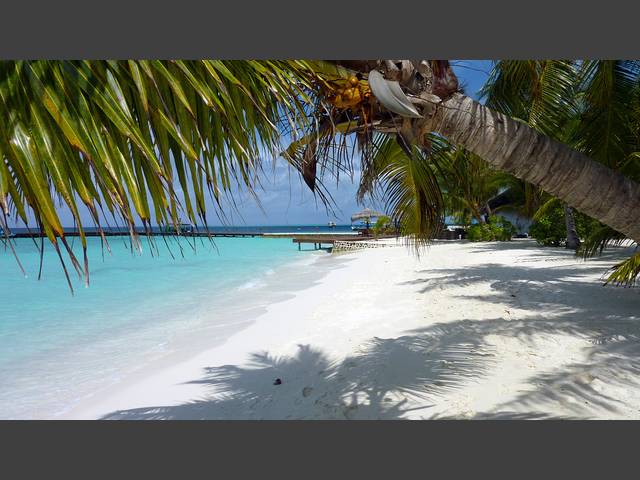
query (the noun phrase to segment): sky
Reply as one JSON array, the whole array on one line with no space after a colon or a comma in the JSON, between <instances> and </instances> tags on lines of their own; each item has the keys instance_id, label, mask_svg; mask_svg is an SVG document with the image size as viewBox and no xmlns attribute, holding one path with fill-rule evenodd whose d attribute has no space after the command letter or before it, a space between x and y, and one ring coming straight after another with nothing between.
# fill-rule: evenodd
<instances>
[{"instance_id":1,"label":"sky","mask_svg":"<svg viewBox=\"0 0 640 480\"><path fill-rule=\"evenodd\" d=\"M325 184L334 200L334 212L328 211L321 201L312 194L295 171L289 167L283 159L279 158L271 168L265 168L266 175L262 178L262 188L257 191L262 209L258 206L254 198L247 195L240 194L235 196L238 212L226 211L230 218L225 222L229 225L321 225L331 221L341 224L350 224L350 216L366 207L383 210L385 206L368 201L363 206L356 203L356 194L359 178L359 169L354 172L353 179L342 175L337 185L335 180L326 179ZM451 64L466 94L478 99L477 93L486 80L493 62L485 60L452 60ZM61 208L60 215L63 226L68 227L73 226L73 220L68 210ZM213 213L208 218L209 224L213 226L222 224ZM92 226L88 215L82 214L83 220L87 222L86 226ZM207 204L207 211L213 211L213 204L210 198ZM24 225L10 223L10 226L21 227ZM353 168L357 168L357 160Z\"/></svg>"}]
</instances>

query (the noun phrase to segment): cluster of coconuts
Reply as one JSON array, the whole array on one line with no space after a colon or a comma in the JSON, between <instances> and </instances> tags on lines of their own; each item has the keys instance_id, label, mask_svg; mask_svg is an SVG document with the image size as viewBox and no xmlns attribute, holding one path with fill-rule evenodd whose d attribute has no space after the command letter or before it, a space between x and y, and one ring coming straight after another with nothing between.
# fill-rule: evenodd
<instances>
[{"instance_id":1,"label":"cluster of coconuts","mask_svg":"<svg viewBox=\"0 0 640 480\"><path fill-rule=\"evenodd\" d=\"M340 87L335 90L335 96L332 101L335 107L342 109L353 107L370 98L371 94L367 85L362 83L356 76L352 76L347 81L345 87Z\"/></svg>"}]
</instances>

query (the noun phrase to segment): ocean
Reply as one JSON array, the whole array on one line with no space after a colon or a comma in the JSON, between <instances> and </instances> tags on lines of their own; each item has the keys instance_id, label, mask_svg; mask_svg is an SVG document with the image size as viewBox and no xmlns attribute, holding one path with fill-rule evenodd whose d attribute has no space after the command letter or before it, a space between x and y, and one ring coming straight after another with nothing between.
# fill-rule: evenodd
<instances>
[{"instance_id":1,"label":"ocean","mask_svg":"<svg viewBox=\"0 0 640 480\"><path fill-rule=\"evenodd\" d=\"M194 352L214 346L249 324L270 303L293 291L303 280L300 276L323 252L296 249L290 238L218 238L212 243L207 239L181 238L179 247L175 237L169 237L168 246L156 236L153 254L146 238L142 238L142 253L131 253L128 237L109 237L112 255L102 250L100 238L88 238L90 285L87 289L66 261L76 294L72 296L56 253L46 240L41 281L37 280L41 254L31 238L13 239L19 258L27 273L26 279L21 273L11 252L0 244L0 372L0 419L54 418L67 412L80 402L107 390L141 369L182 352ZM320 226L228 227L233 231L287 233L349 232L349 226L331 228ZM82 258L77 237L72 248Z\"/></svg>"}]
</instances>

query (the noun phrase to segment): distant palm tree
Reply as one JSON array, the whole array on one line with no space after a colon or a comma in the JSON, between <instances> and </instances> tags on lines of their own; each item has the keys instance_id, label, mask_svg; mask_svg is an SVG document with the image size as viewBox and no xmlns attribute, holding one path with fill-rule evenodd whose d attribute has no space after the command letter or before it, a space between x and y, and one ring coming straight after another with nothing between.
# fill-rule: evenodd
<instances>
[{"instance_id":1,"label":"distant palm tree","mask_svg":"<svg viewBox=\"0 0 640 480\"><path fill-rule=\"evenodd\" d=\"M438 163L439 179L444 191L447 202L447 213L460 216L463 224L468 225L471 219L475 219L479 223L486 223L487 217L494 213L490 205L490 200L507 188L508 184L503 175L493 169L482 159L476 155L460 148L450 148Z\"/></svg>"}]
</instances>

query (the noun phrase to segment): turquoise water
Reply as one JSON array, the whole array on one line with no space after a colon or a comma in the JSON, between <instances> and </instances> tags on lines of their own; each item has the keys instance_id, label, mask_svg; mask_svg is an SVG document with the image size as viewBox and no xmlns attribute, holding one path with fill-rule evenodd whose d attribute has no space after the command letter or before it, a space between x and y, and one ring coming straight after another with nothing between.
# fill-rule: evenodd
<instances>
[{"instance_id":1,"label":"turquoise water","mask_svg":"<svg viewBox=\"0 0 640 480\"><path fill-rule=\"evenodd\" d=\"M202 342L203 348L221 341L245 326L269 298L262 294L262 305L256 302L260 288L279 276L278 272L291 262L308 261L310 252L299 252L290 239L244 238L217 238L214 245L205 239L197 239L196 252L182 239L183 259L174 240L170 245L174 260L160 238L156 242L160 254L152 256L145 238L142 254L131 254L126 237L111 237L112 255L106 253L103 261L100 238L88 238L91 280L90 288L85 288L72 269L75 296L71 296L55 251L46 241L42 279L38 282L39 252L31 239L15 239L16 250L29 277L23 277L10 251L0 251L0 405L0 418L52 418L67 411L79 402L120 381L141 365L160 359L185 345ZM80 254L78 239L73 248Z\"/></svg>"}]
</instances>

